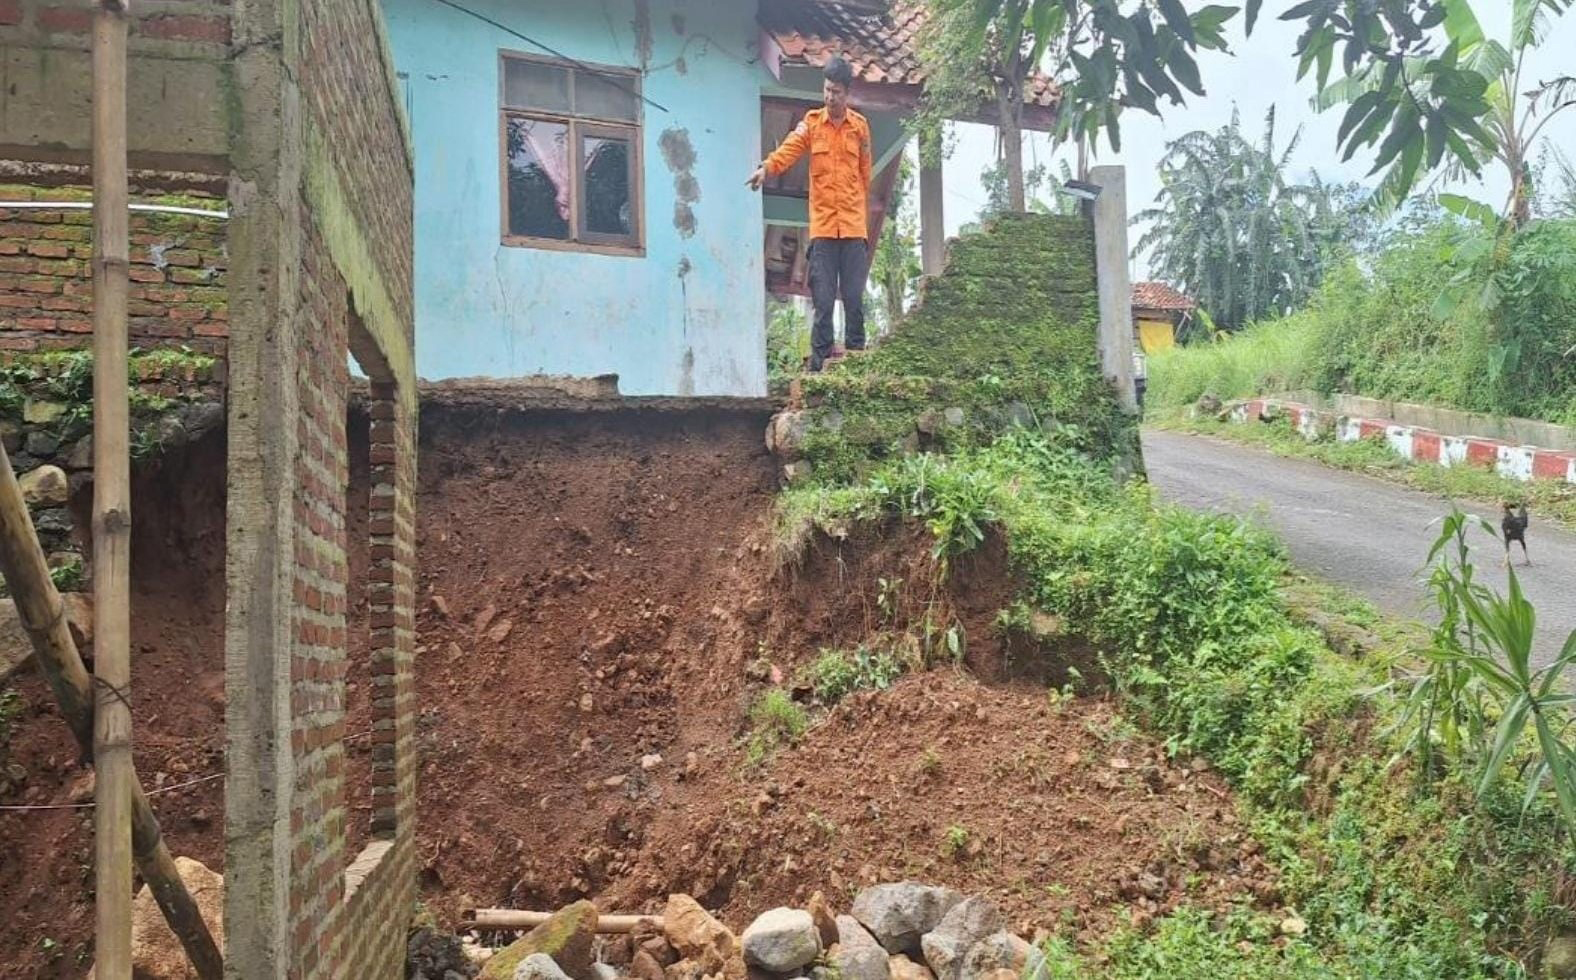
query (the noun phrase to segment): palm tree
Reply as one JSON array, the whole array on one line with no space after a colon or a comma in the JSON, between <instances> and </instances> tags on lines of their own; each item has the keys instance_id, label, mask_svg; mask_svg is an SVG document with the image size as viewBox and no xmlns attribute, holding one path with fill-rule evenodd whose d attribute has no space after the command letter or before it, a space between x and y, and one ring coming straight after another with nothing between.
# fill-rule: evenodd
<instances>
[{"instance_id":1,"label":"palm tree","mask_svg":"<svg viewBox=\"0 0 1576 980\"><path fill-rule=\"evenodd\" d=\"M1322 277L1321 241L1335 210L1328 186L1289 184L1285 175L1301 131L1278 153L1275 147L1275 112L1271 110L1258 146L1244 138L1235 112L1230 124L1215 132L1193 131L1169 143L1160 167L1161 187L1156 207L1141 212L1132 220L1149 225L1134 249L1135 256L1148 251L1153 275L1180 285L1222 326L1232 330L1263 316L1288 312L1306 300Z\"/></svg>"}]
</instances>

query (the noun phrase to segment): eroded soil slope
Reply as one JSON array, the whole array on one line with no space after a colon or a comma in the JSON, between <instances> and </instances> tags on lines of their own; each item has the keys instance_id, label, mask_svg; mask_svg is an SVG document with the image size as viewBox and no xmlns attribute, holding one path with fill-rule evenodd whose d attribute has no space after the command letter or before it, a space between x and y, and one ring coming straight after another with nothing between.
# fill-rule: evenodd
<instances>
[{"instance_id":1,"label":"eroded soil slope","mask_svg":"<svg viewBox=\"0 0 1576 980\"><path fill-rule=\"evenodd\" d=\"M132 624L134 759L172 852L189 856L222 873L224 712L223 651L225 527L225 444L222 432L133 474ZM24 784L5 793L0 804L46 808L0 810L0 963L0 978L83 977L91 964L93 853L92 810L78 806L92 800L91 769L78 764L78 751L38 670L16 677L17 711L9 741L10 760L27 774ZM74 498L78 527L90 526L90 490L86 488Z\"/></svg>"},{"instance_id":2,"label":"eroded soil slope","mask_svg":"<svg viewBox=\"0 0 1576 980\"><path fill-rule=\"evenodd\" d=\"M1144 916L1179 901L1192 874L1195 900L1210 903L1240 892L1274 898L1252 847L1239 847L1228 797L1212 774L1169 762L1098 696L1059 699L1041 682L1012 678L993 623L1013 591L999 543L955 567L949 583L937 583L926 533L893 525L840 542L819 537L786 569L773 556L770 510L774 486L758 413L494 414L429 408L424 416L420 525L421 843L424 899L446 921L474 906L549 908L589 895L610 911L650 910L670 891L689 891L742 927L755 912L823 889L838 902L869 882L916 876L995 896L1027 934L1069 923L1108 928L1120 903ZM965 638L966 664L910 674L889 690L852 695L828 713L811 706L812 727L800 744L747 764L748 706L774 682L809 700L800 678L821 649L883 643L929 614L940 630L954 624Z\"/></svg>"}]
</instances>

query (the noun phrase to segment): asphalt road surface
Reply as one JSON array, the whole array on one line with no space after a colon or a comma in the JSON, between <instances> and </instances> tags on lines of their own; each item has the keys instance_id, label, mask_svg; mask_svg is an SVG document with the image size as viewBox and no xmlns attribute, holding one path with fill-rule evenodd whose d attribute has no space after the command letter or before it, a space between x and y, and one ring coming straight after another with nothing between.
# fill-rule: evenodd
<instances>
[{"instance_id":1,"label":"asphalt road surface","mask_svg":"<svg viewBox=\"0 0 1576 980\"><path fill-rule=\"evenodd\" d=\"M1294 563L1306 573L1347 587L1370 598L1382 611L1402 617L1429 618L1420 573L1439 528L1433 523L1451 510L1446 500L1375 479L1297 459L1283 458L1216 439L1148 430L1143 438L1148 477L1164 499L1193 509L1230 512L1253 519L1276 532L1285 541ZM1521 569L1519 546L1513 555L1521 586L1538 613L1537 664L1552 660L1576 623L1576 535L1541 521L1534 510L1527 536L1533 566ZM1477 532L1478 580L1503 592L1507 586L1499 543ZM1462 506L1499 524L1496 507L1473 503Z\"/></svg>"}]
</instances>

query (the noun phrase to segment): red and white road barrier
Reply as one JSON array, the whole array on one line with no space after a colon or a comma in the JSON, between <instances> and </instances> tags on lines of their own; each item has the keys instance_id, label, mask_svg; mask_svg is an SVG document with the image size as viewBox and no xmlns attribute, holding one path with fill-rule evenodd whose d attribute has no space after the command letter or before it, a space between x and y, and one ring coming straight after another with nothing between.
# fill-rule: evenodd
<instances>
[{"instance_id":1,"label":"red and white road barrier","mask_svg":"<svg viewBox=\"0 0 1576 980\"><path fill-rule=\"evenodd\" d=\"M1310 441L1323 432L1332 432L1336 441L1347 442L1383 438L1398 455L1414 461L1448 466L1476 466L1491 468L1503 476L1516 480L1555 479L1576 484L1576 452L1544 449L1528 445L1515 445L1485 437L1448 435L1420 427L1399 424L1391 420L1359 417L1320 411L1307 405L1276 399L1261 398L1229 403L1224 414L1233 422L1258 422L1284 417Z\"/></svg>"}]
</instances>

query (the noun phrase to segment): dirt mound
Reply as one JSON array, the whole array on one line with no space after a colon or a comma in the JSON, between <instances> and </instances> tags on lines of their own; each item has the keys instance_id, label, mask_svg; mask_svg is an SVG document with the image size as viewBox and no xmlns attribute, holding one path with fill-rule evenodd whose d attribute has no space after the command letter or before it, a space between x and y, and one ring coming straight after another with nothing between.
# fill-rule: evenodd
<instances>
[{"instance_id":1,"label":"dirt mound","mask_svg":"<svg viewBox=\"0 0 1576 980\"><path fill-rule=\"evenodd\" d=\"M995 620L1014 592L1001 543L993 540L938 581L927 533L894 525L844 541L816 538L796 565L778 568L770 544L771 471L757 414L484 416L429 407L424 417L420 523L421 845L424 901L446 921L475 906L550 908L591 896L607 911L655 911L669 891L690 892L740 926L760 910L823 890L843 902L861 885L912 876L989 894L1029 928L1109 924L1118 902L1152 915L1182 897L1188 872L1208 867L1223 872L1191 893L1200 902L1253 888L1261 867L1230 848L1231 805L1214 776L1170 764L1101 698L1053 699L1043 684L1005 680L1011 672ZM749 704L776 679L806 698L798 678L823 649L850 649L930 614L938 639L955 626L966 665L911 674L887 691L854 695L823 716L800 743L750 768L744 746Z\"/></svg>"},{"instance_id":2,"label":"dirt mound","mask_svg":"<svg viewBox=\"0 0 1576 980\"><path fill-rule=\"evenodd\" d=\"M225 522L225 440L220 432L155 465L137 468L133 479L132 600L134 759L172 853L189 856L223 873L223 782L222 778L224 745L223 654ZM6 927L0 931L0 978L81 977L91 964L93 856L92 810L79 805L92 799L91 769L78 764L78 751L38 670L31 670L15 681L20 709L9 740L10 758L28 773L25 784L0 800L6 806L65 807L58 809L0 810L0 908L8 909ZM90 527L91 493L85 489L73 502L81 529Z\"/></svg>"}]
</instances>

